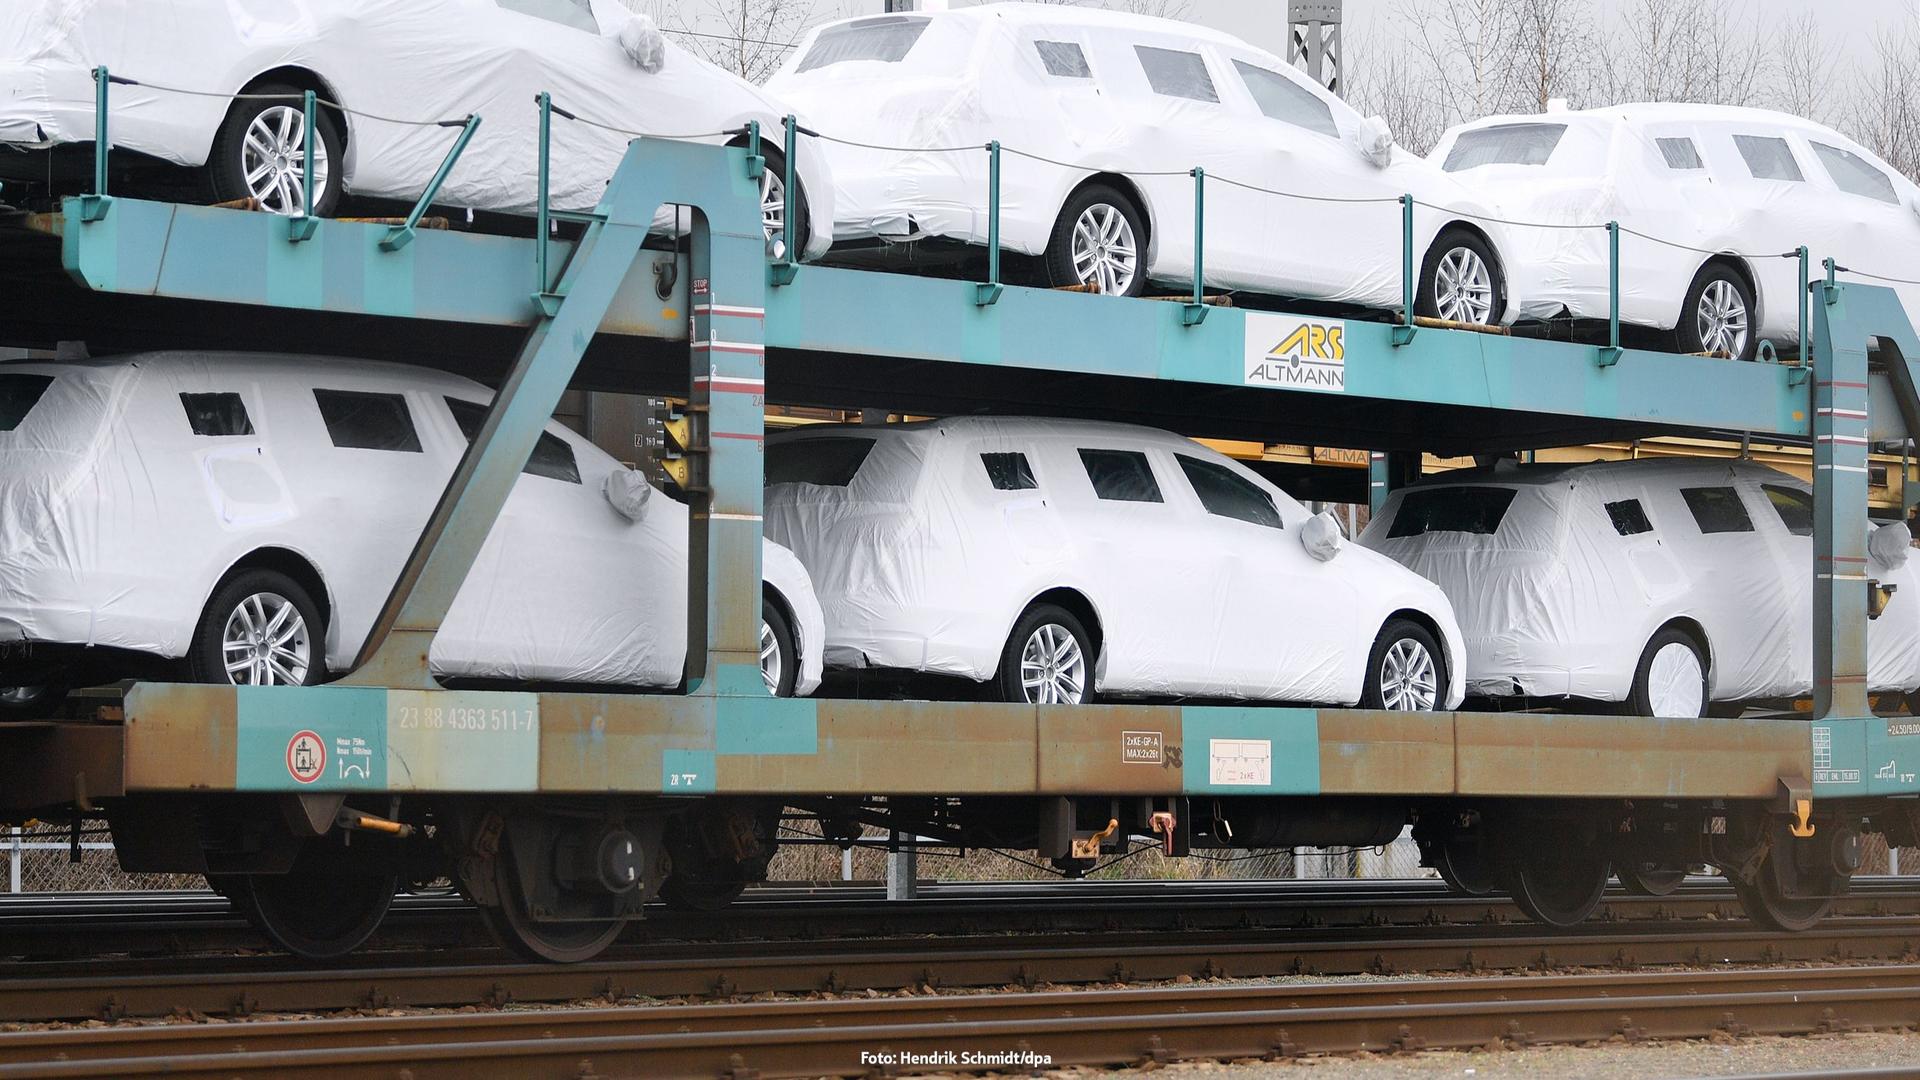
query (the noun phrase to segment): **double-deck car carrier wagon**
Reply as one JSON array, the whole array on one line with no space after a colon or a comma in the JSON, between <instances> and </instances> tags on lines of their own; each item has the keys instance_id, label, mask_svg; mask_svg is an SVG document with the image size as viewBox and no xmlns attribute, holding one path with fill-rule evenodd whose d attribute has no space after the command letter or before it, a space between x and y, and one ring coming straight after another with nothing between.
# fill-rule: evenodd
<instances>
[{"instance_id":1,"label":"double-deck car carrier wagon","mask_svg":"<svg viewBox=\"0 0 1920 1080\"><path fill-rule=\"evenodd\" d=\"M1817 921L1856 866L1863 833L1920 843L1920 721L1874 716L1865 693L1867 450L1920 429L1919 340L1891 290L1825 276L1809 284L1803 362L1744 362L1496 335L1430 325L1214 306L1201 291L1171 302L1029 288L974 282L792 264L761 230L758 131L741 148L636 139L593 214L568 214L559 240L544 209L534 238L416 229L433 191L405 224L319 220L111 196L103 157L95 194L0 220L0 328L13 346L85 338L96 349L263 347L401 359L468 372L500 386L496 400L431 516L350 674L327 686L241 687L135 681L113 705L0 725L0 819L106 817L127 868L205 873L281 944L317 956L352 948L377 924L398 882L451 876L512 945L554 960L593 956L660 890L685 905L721 904L765 866L783 806L817 813L829 837L852 838L867 824L959 844L1029 847L1071 866L1145 838L1168 850L1384 843L1411 821L1428 859L1463 888L1506 888L1536 918L1565 925L1590 913L1612 864L1650 875L1709 863L1730 876L1755 918L1785 928ZM1300 440L1373 449L1376 494L1405 479L1419 452L1492 453L1678 431L1744 431L1811 441L1816 456L1815 687L1811 720L1408 712L1205 704L1048 705L769 697L758 669L763 411L766 401L932 413L999 412L1144 420L1197 436ZM691 512L687 675L679 694L442 687L428 674L427 648L536 439L569 384L686 397L690 427L683 471ZM661 203L691 208L685 236L648 239Z\"/></svg>"}]
</instances>

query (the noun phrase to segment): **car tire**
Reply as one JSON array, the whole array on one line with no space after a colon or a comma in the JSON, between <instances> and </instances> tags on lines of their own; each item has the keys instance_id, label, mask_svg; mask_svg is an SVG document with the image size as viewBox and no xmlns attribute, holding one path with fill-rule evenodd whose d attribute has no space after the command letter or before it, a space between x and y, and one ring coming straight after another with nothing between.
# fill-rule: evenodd
<instances>
[{"instance_id":1,"label":"car tire","mask_svg":"<svg viewBox=\"0 0 1920 1080\"><path fill-rule=\"evenodd\" d=\"M1031 704L1085 704L1093 702L1096 656L1087 630L1074 614L1055 604L1036 604L1018 620L1005 645L995 683L1001 701Z\"/></svg>"},{"instance_id":2,"label":"car tire","mask_svg":"<svg viewBox=\"0 0 1920 1080\"><path fill-rule=\"evenodd\" d=\"M1656 632L1641 654L1626 705L1629 715L1690 718L1708 715L1707 663L1700 646L1691 635L1670 625ZM1698 704L1686 690L1696 677L1698 682Z\"/></svg>"},{"instance_id":3,"label":"car tire","mask_svg":"<svg viewBox=\"0 0 1920 1080\"><path fill-rule=\"evenodd\" d=\"M764 169L759 182L763 233L769 245L780 236L784 209L785 160L781 151L763 147ZM805 186L796 171L796 182L800 186L795 196L794 250L788 253L789 260L799 262L808 244L810 233L810 211L805 192Z\"/></svg>"},{"instance_id":4,"label":"car tire","mask_svg":"<svg viewBox=\"0 0 1920 1080\"><path fill-rule=\"evenodd\" d=\"M66 698L68 690L63 686L48 684L30 686L0 687L0 719L13 720L45 719L53 715Z\"/></svg>"},{"instance_id":5,"label":"car tire","mask_svg":"<svg viewBox=\"0 0 1920 1080\"><path fill-rule=\"evenodd\" d=\"M315 685L326 678L325 626L309 593L289 576L271 569L255 568L238 571L217 587L198 621L188 655L188 677L195 682L234 685ZM229 655L247 660L252 665L242 671L229 668ZM295 617L300 621L296 629L289 626Z\"/></svg>"},{"instance_id":6,"label":"car tire","mask_svg":"<svg viewBox=\"0 0 1920 1080\"><path fill-rule=\"evenodd\" d=\"M215 136L206 168L215 202L258 199L262 210L293 216L303 211L303 200L299 197L300 151L304 137L303 88L269 82L248 89L249 99L236 100ZM323 107L316 115L321 154L315 170L318 190L313 209L315 217L332 217L339 208L343 191L341 164L344 160L344 143L337 116ZM251 132L258 138L250 144L248 136Z\"/></svg>"},{"instance_id":7,"label":"car tire","mask_svg":"<svg viewBox=\"0 0 1920 1080\"><path fill-rule=\"evenodd\" d=\"M1724 263L1710 262L1701 268L1687 291L1676 330L1678 352L1687 353L1727 352L1734 360L1754 360L1759 342L1754 323L1755 300L1752 290L1741 275ZM1738 347L1729 347L1719 333L1720 321L1736 306L1741 326Z\"/></svg>"},{"instance_id":8,"label":"car tire","mask_svg":"<svg viewBox=\"0 0 1920 1080\"><path fill-rule=\"evenodd\" d=\"M1443 230L1428 250L1422 265L1415 301L1416 315L1475 325L1497 325L1505 313L1506 301L1501 265L1489 243L1469 229L1454 227Z\"/></svg>"},{"instance_id":9,"label":"car tire","mask_svg":"<svg viewBox=\"0 0 1920 1080\"><path fill-rule=\"evenodd\" d=\"M1043 257L1047 284L1053 287L1079 286L1100 282L1103 294L1141 296L1147 284L1145 215L1133 199L1110 185L1096 183L1083 186L1068 198L1057 219ZM1122 275L1125 284L1113 284Z\"/></svg>"},{"instance_id":10,"label":"car tire","mask_svg":"<svg viewBox=\"0 0 1920 1080\"><path fill-rule=\"evenodd\" d=\"M1424 627L1406 618L1392 618L1387 621L1370 650L1360 708L1389 711L1436 711L1445 707L1448 683L1444 654L1431 633Z\"/></svg>"},{"instance_id":11,"label":"car tire","mask_svg":"<svg viewBox=\"0 0 1920 1080\"><path fill-rule=\"evenodd\" d=\"M799 669L799 659L795 636L787 618L777 605L769 599L763 598L762 619L759 636L760 661L763 680L770 692L779 697L790 697L794 695Z\"/></svg>"}]
</instances>

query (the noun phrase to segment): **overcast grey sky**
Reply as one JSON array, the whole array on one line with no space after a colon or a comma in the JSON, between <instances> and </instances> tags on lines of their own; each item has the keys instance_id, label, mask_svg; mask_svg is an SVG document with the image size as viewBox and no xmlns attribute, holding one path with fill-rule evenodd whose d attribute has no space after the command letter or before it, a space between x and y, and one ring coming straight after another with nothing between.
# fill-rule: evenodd
<instances>
[{"instance_id":1,"label":"overcast grey sky","mask_svg":"<svg viewBox=\"0 0 1920 1080\"><path fill-rule=\"evenodd\" d=\"M1824 30L1836 48L1853 57L1867 54L1876 26L1912 16L1920 0L1728 0L1764 26L1774 24L1803 12L1816 11L1826 14ZM1239 36L1271 51L1285 55L1287 3L1283 0L1192 0L1192 19ZM1369 33L1394 31L1396 0L1346 0L1346 20L1362 44ZM813 0L816 20L822 21L842 16L880 12L883 0ZM706 0L668 0L668 7L688 16L707 7ZM1611 15L1627 6L1625 0L1594 0L1601 12ZM969 0L953 0L958 7Z\"/></svg>"}]
</instances>

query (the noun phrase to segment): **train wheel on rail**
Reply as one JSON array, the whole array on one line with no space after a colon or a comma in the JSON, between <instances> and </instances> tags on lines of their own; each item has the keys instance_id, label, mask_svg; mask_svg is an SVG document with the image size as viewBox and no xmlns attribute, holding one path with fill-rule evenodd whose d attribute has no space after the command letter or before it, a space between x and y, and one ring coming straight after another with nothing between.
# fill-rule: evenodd
<instances>
[{"instance_id":1,"label":"train wheel on rail","mask_svg":"<svg viewBox=\"0 0 1920 1080\"><path fill-rule=\"evenodd\" d=\"M643 830L644 838L616 821L583 820L527 811L507 818L497 834L486 891L494 902L480 906L489 928L501 945L531 960L573 964L596 957L617 939L652 879L650 848L657 851L658 829Z\"/></svg>"},{"instance_id":2,"label":"train wheel on rail","mask_svg":"<svg viewBox=\"0 0 1920 1080\"><path fill-rule=\"evenodd\" d=\"M1813 928L1830 913L1835 900L1847 891L1852 873L1859 867L1860 839L1858 832L1843 825L1821 823L1812 838L1794 838L1783 819L1771 823L1772 844L1751 881L1729 878L1749 918L1761 926L1784 932L1799 932Z\"/></svg>"},{"instance_id":3,"label":"train wheel on rail","mask_svg":"<svg viewBox=\"0 0 1920 1080\"><path fill-rule=\"evenodd\" d=\"M364 943L379 927L399 886L396 872L348 873L296 871L291 873L217 875L222 880L209 883L231 900L237 910L277 946L305 959L324 960L342 957Z\"/></svg>"},{"instance_id":4,"label":"train wheel on rail","mask_svg":"<svg viewBox=\"0 0 1920 1080\"><path fill-rule=\"evenodd\" d=\"M1537 922L1560 928L1575 926L1589 917L1599 904L1611 872L1606 855L1597 845L1581 841L1576 834L1553 842L1516 842L1507 853L1506 882L1508 893L1525 915Z\"/></svg>"},{"instance_id":5,"label":"train wheel on rail","mask_svg":"<svg viewBox=\"0 0 1920 1080\"><path fill-rule=\"evenodd\" d=\"M1477 840L1469 838L1457 838L1436 844L1428 854L1429 863L1453 892L1468 896L1490 896L1500 891L1500 873Z\"/></svg>"},{"instance_id":6,"label":"train wheel on rail","mask_svg":"<svg viewBox=\"0 0 1920 1080\"><path fill-rule=\"evenodd\" d=\"M1614 866L1614 872L1624 889L1630 894L1648 897L1664 897L1676 891L1687 875L1688 870L1685 866L1677 867L1643 860L1622 862Z\"/></svg>"},{"instance_id":7,"label":"train wheel on rail","mask_svg":"<svg viewBox=\"0 0 1920 1080\"><path fill-rule=\"evenodd\" d=\"M724 910L751 884L765 881L770 862L778 847L780 804L731 799L703 800L669 824L664 838L672 869L660 888L659 899L672 910L709 914Z\"/></svg>"}]
</instances>

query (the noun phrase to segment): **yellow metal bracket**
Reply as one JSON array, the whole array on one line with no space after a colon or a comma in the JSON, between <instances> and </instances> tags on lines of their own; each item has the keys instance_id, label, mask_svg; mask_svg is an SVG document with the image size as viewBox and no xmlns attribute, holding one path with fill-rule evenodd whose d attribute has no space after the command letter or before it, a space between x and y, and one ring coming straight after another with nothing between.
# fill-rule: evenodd
<instances>
[{"instance_id":1,"label":"yellow metal bracket","mask_svg":"<svg viewBox=\"0 0 1920 1080\"><path fill-rule=\"evenodd\" d=\"M1076 838L1071 841L1071 857L1077 859L1086 859L1097 858L1100 854L1103 843L1117 832L1119 825L1117 819L1110 819L1108 825L1103 829L1084 839Z\"/></svg>"}]
</instances>

